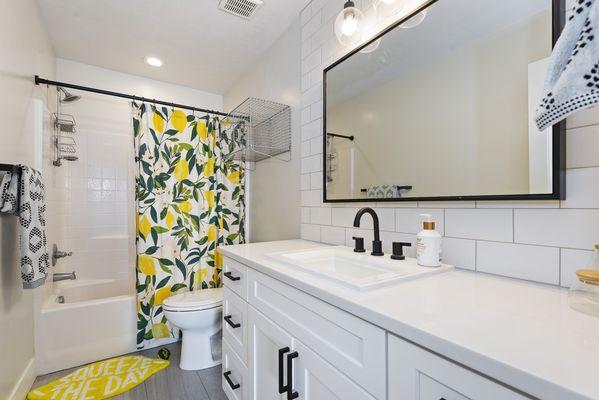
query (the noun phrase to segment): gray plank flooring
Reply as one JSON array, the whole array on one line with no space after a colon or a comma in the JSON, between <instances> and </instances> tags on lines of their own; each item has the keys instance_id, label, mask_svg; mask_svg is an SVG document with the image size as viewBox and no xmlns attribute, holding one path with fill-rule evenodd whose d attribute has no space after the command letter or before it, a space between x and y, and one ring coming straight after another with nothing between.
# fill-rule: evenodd
<instances>
[{"instance_id":1,"label":"gray plank flooring","mask_svg":"<svg viewBox=\"0 0 599 400\"><path fill-rule=\"evenodd\" d=\"M165 346L171 351L170 366L150 377L146 381L127 392L111 398L115 400L227 400L221 386L221 366L199 371L184 371L179 368L180 350L180 342ZM67 375L78 368L71 369L57 372L38 377L32 387L39 387ZM139 354L152 358L156 358L159 348L139 352Z\"/></svg>"}]
</instances>

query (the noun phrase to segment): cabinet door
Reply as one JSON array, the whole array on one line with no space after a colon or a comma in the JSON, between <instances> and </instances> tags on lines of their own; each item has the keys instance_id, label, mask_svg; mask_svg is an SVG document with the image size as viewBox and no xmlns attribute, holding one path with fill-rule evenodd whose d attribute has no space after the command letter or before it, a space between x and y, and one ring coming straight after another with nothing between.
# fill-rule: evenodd
<instances>
[{"instance_id":1,"label":"cabinet door","mask_svg":"<svg viewBox=\"0 0 599 400\"><path fill-rule=\"evenodd\" d=\"M293 359L292 364L293 378L291 384L293 391L298 393L297 399L304 400L333 400L337 399L342 400L375 400L372 396L342 373L332 365L316 354L299 341L294 338L293 354L297 354L297 358ZM283 398L287 400L287 395ZM285 360L287 364L287 356Z\"/></svg>"},{"instance_id":2,"label":"cabinet door","mask_svg":"<svg viewBox=\"0 0 599 400\"><path fill-rule=\"evenodd\" d=\"M287 348L291 349L292 345L292 340L291 336L251 306L248 307L249 341L250 347L249 352L250 390L250 400L283 400L287 398L279 393L279 369L285 366L281 364L284 357L279 356L280 350Z\"/></svg>"},{"instance_id":3,"label":"cabinet door","mask_svg":"<svg viewBox=\"0 0 599 400\"><path fill-rule=\"evenodd\" d=\"M529 398L474 372L392 335L388 335L388 378L389 385L388 400L524 400Z\"/></svg>"}]
</instances>

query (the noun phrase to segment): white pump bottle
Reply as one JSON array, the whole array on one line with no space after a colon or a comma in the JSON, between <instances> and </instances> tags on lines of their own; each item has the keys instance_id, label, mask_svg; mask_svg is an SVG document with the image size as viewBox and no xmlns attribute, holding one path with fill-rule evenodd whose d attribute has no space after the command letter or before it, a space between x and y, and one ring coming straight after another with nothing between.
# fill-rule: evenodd
<instances>
[{"instance_id":1,"label":"white pump bottle","mask_svg":"<svg viewBox=\"0 0 599 400\"><path fill-rule=\"evenodd\" d=\"M437 267L441 265L441 245L442 237L435 229L435 223L432 219L432 215L428 214L420 214L425 219L423 223L423 230L418 233L417 238L416 252L417 254L417 261L419 265L427 267Z\"/></svg>"}]
</instances>

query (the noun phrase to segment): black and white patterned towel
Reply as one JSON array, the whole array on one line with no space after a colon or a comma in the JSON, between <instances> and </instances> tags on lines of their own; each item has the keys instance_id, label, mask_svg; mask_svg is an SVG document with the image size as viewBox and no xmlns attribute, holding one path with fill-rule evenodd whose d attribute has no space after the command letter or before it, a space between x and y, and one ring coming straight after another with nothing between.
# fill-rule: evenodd
<instances>
[{"instance_id":1,"label":"black and white patterned towel","mask_svg":"<svg viewBox=\"0 0 599 400\"><path fill-rule=\"evenodd\" d=\"M576 112L599 104L599 36L599 1L593 0L574 0L575 5L564 29L553 51L551 58L544 89L544 96L537 110L535 121L540 132L563 120L570 115Z\"/></svg>"},{"instance_id":2,"label":"black and white patterned towel","mask_svg":"<svg viewBox=\"0 0 599 400\"><path fill-rule=\"evenodd\" d=\"M16 172L6 172L2 177L0 184L0 212L13 214L18 211L18 201L17 203L19 189L18 185L19 181L19 174Z\"/></svg>"},{"instance_id":3,"label":"black and white patterned towel","mask_svg":"<svg viewBox=\"0 0 599 400\"><path fill-rule=\"evenodd\" d=\"M20 263L24 289L36 288L44 283L49 269L49 259L47 250L46 227L45 214L46 206L44 198L44 185L41 172L26 166L20 166L21 172L19 186L20 249L21 253Z\"/></svg>"}]
</instances>

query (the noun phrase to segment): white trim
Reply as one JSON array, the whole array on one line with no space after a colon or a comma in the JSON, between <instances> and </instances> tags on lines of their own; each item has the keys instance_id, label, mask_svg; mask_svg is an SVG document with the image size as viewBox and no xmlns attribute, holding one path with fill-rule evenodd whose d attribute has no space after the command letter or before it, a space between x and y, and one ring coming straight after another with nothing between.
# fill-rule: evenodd
<instances>
[{"instance_id":1,"label":"white trim","mask_svg":"<svg viewBox=\"0 0 599 400\"><path fill-rule=\"evenodd\" d=\"M8 397L8 400L25 400L28 393L32 387L36 378L35 363L35 357L32 357L29 361L26 367L21 375L19 379L14 386L12 391Z\"/></svg>"}]
</instances>

